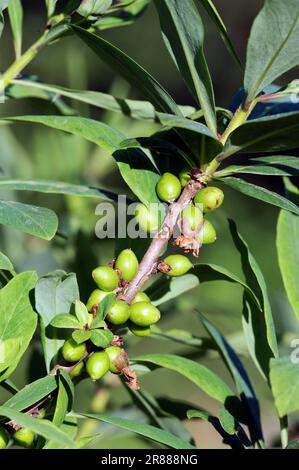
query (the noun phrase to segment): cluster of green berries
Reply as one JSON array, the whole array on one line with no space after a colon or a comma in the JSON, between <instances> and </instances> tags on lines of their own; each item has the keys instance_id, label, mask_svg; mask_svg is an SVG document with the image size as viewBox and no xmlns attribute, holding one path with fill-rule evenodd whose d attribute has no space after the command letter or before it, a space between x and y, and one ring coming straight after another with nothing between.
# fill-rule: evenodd
<instances>
[{"instance_id":1,"label":"cluster of green berries","mask_svg":"<svg viewBox=\"0 0 299 470\"><path fill-rule=\"evenodd\" d=\"M35 433L29 429L25 428L21 428L14 432L12 436L14 444L19 446L22 447L29 448L33 446L35 438ZM0 429L0 449L5 449L7 446L9 442L11 437L9 432L3 427L1 428Z\"/></svg>"},{"instance_id":2,"label":"cluster of green berries","mask_svg":"<svg viewBox=\"0 0 299 470\"><path fill-rule=\"evenodd\" d=\"M130 331L137 336L145 336L150 334L150 327L160 320L160 312L151 302L149 297L143 292L138 292L130 306L124 300L116 300L110 308L107 314L106 319L110 324L119 326L124 324L129 327ZM109 294L116 291L123 282L130 282L136 276L139 265L138 260L133 251L129 249L125 249L117 257L113 268L109 266L101 266L95 269L92 273L93 278L99 288L94 290L90 296L87 303L87 309L91 311L98 306L103 299Z\"/></svg>"}]
</instances>

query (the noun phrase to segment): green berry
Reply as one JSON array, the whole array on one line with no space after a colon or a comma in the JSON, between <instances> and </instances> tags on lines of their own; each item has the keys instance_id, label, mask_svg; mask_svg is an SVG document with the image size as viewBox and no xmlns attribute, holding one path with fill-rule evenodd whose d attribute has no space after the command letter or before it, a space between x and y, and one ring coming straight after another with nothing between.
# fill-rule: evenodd
<instances>
[{"instance_id":1,"label":"green berry","mask_svg":"<svg viewBox=\"0 0 299 470\"><path fill-rule=\"evenodd\" d=\"M163 201L168 202L172 202L176 200L180 196L181 190L181 184L179 179L174 175L170 173L164 173L159 180L156 186L156 191L159 198Z\"/></svg>"},{"instance_id":2,"label":"green berry","mask_svg":"<svg viewBox=\"0 0 299 470\"><path fill-rule=\"evenodd\" d=\"M85 355L86 351L86 347L85 343L77 344L72 338L64 342L62 349L62 355L65 360L69 362L77 362Z\"/></svg>"},{"instance_id":3,"label":"green berry","mask_svg":"<svg viewBox=\"0 0 299 470\"><path fill-rule=\"evenodd\" d=\"M83 361L79 363L70 371L69 375L73 378L77 377L81 375L84 369L84 363Z\"/></svg>"},{"instance_id":4,"label":"green berry","mask_svg":"<svg viewBox=\"0 0 299 470\"><path fill-rule=\"evenodd\" d=\"M127 303L121 300L116 300L113 304L108 313L106 317L107 320L111 323L115 325L119 325L125 323L129 318L130 314L129 307Z\"/></svg>"},{"instance_id":5,"label":"green berry","mask_svg":"<svg viewBox=\"0 0 299 470\"><path fill-rule=\"evenodd\" d=\"M135 216L138 222L141 229L147 232L157 231L161 225L165 212L163 206L151 205L149 210L145 205L141 204L137 204L135 212Z\"/></svg>"},{"instance_id":6,"label":"green berry","mask_svg":"<svg viewBox=\"0 0 299 470\"><path fill-rule=\"evenodd\" d=\"M95 305L98 306L98 304L111 292L107 292L97 289L96 288L91 294L87 302L87 308L90 312Z\"/></svg>"},{"instance_id":7,"label":"green berry","mask_svg":"<svg viewBox=\"0 0 299 470\"><path fill-rule=\"evenodd\" d=\"M32 446L34 441L35 436L34 432L30 430L25 428L21 428L14 433L13 437L16 444L20 446L25 447L27 448Z\"/></svg>"},{"instance_id":8,"label":"green berry","mask_svg":"<svg viewBox=\"0 0 299 470\"><path fill-rule=\"evenodd\" d=\"M106 291L112 291L118 287L119 282L119 278L117 274L112 267L106 266L101 266L93 270L92 275L93 278L96 283L101 290Z\"/></svg>"},{"instance_id":9,"label":"green berry","mask_svg":"<svg viewBox=\"0 0 299 470\"><path fill-rule=\"evenodd\" d=\"M210 212L215 210L219 208L223 202L224 200L224 194L222 190L216 187L209 187L202 189L195 197L194 202L197 204L202 204L204 214L205 213Z\"/></svg>"},{"instance_id":10,"label":"green berry","mask_svg":"<svg viewBox=\"0 0 299 470\"><path fill-rule=\"evenodd\" d=\"M183 188L187 185L190 180L191 176L191 172L190 168L185 168L179 173L179 177L181 185Z\"/></svg>"},{"instance_id":11,"label":"green berry","mask_svg":"<svg viewBox=\"0 0 299 470\"><path fill-rule=\"evenodd\" d=\"M193 266L191 262L186 256L178 254L173 254L175 255L170 255L164 259L164 262L169 265L171 269L167 274L170 276L175 277L183 275L187 273Z\"/></svg>"},{"instance_id":12,"label":"green berry","mask_svg":"<svg viewBox=\"0 0 299 470\"><path fill-rule=\"evenodd\" d=\"M202 230L200 231L199 238L200 243L205 244L210 244L215 242L217 237L215 229L213 225L208 220L204 220L204 222Z\"/></svg>"},{"instance_id":13,"label":"green berry","mask_svg":"<svg viewBox=\"0 0 299 470\"><path fill-rule=\"evenodd\" d=\"M153 324L160 320L160 312L155 306L148 302L138 302L130 306L130 320L135 324L142 327L148 327Z\"/></svg>"},{"instance_id":14,"label":"green berry","mask_svg":"<svg viewBox=\"0 0 299 470\"><path fill-rule=\"evenodd\" d=\"M1 429L0 427L0 449L4 449L6 448L10 438L9 435L9 434L6 429L2 427Z\"/></svg>"},{"instance_id":15,"label":"green berry","mask_svg":"<svg viewBox=\"0 0 299 470\"><path fill-rule=\"evenodd\" d=\"M139 291L134 298L132 302L132 304L139 302L150 302L150 299L148 295L144 292Z\"/></svg>"},{"instance_id":16,"label":"green berry","mask_svg":"<svg viewBox=\"0 0 299 470\"><path fill-rule=\"evenodd\" d=\"M94 380L98 380L104 376L109 370L110 366L110 363L109 356L103 351L99 352L97 352L93 353L87 361L86 366L87 373L88 373L90 377Z\"/></svg>"},{"instance_id":17,"label":"green berry","mask_svg":"<svg viewBox=\"0 0 299 470\"><path fill-rule=\"evenodd\" d=\"M134 252L130 249L126 249L122 251L121 252L118 256L115 263L115 267L118 268L121 272L121 276L123 279L127 281L131 281L136 275L138 270L139 265L138 260Z\"/></svg>"},{"instance_id":18,"label":"green berry","mask_svg":"<svg viewBox=\"0 0 299 470\"><path fill-rule=\"evenodd\" d=\"M123 365L125 365L123 360L122 357L124 353L123 349L117 346L111 346L107 348L106 347L105 352L109 357L110 365L109 370L114 373L118 373L121 369Z\"/></svg>"},{"instance_id":19,"label":"green berry","mask_svg":"<svg viewBox=\"0 0 299 470\"><path fill-rule=\"evenodd\" d=\"M130 331L136 336L141 337L149 336L151 332L151 328L150 326L146 327L142 327L130 322L129 327Z\"/></svg>"},{"instance_id":20,"label":"green berry","mask_svg":"<svg viewBox=\"0 0 299 470\"><path fill-rule=\"evenodd\" d=\"M180 218L181 223L183 231L184 231L184 221L186 221L186 229L190 228L194 231L198 229L202 223L203 219L203 215L201 210L197 207L192 204L190 204L184 208L181 213Z\"/></svg>"}]
</instances>

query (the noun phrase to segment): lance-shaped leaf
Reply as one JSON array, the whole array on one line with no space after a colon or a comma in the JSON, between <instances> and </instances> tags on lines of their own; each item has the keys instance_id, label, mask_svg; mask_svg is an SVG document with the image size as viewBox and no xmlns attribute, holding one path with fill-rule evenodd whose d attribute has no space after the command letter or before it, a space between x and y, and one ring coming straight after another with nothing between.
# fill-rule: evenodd
<instances>
[{"instance_id":1,"label":"lance-shaped leaf","mask_svg":"<svg viewBox=\"0 0 299 470\"><path fill-rule=\"evenodd\" d=\"M298 40L299 34L299 5L297 0L288 0L287 3L282 0L266 0L264 6L254 22L249 39L244 83L247 94L247 99L251 101L268 85L272 83L278 77L299 64Z\"/></svg>"},{"instance_id":2,"label":"lance-shaped leaf","mask_svg":"<svg viewBox=\"0 0 299 470\"><path fill-rule=\"evenodd\" d=\"M261 425L259 403L248 375L240 359L231 346L212 323L207 320L204 316L200 314L200 319L210 336L214 341L234 381L240 396L246 417L245 419L250 431L252 440L256 442L263 440L263 434ZM226 431L230 433L223 424L220 419L221 424ZM224 418L227 416L224 412Z\"/></svg>"},{"instance_id":3,"label":"lance-shaped leaf","mask_svg":"<svg viewBox=\"0 0 299 470\"><path fill-rule=\"evenodd\" d=\"M240 152L264 152L288 150L299 147L299 112L288 113L265 117L248 121L233 132L223 152L223 159L231 155Z\"/></svg>"},{"instance_id":4,"label":"lance-shaped leaf","mask_svg":"<svg viewBox=\"0 0 299 470\"><path fill-rule=\"evenodd\" d=\"M294 176L299 175L299 159L298 157L278 155L271 156L250 158L237 164L231 165L217 172L214 176L219 177L228 176L235 173L264 175L275 176Z\"/></svg>"},{"instance_id":5,"label":"lance-shaped leaf","mask_svg":"<svg viewBox=\"0 0 299 470\"><path fill-rule=\"evenodd\" d=\"M104 414L85 414L84 412L83 416L105 422L121 428L134 433L141 435L147 438L158 442L166 445L171 448L178 449L194 449L194 446L167 431L163 430L151 425L140 423L135 421L131 421L127 419L109 416Z\"/></svg>"},{"instance_id":6,"label":"lance-shaped leaf","mask_svg":"<svg viewBox=\"0 0 299 470\"><path fill-rule=\"evenodd\" d=\"M296 316L299 321L299 292L298 288L299 280L299 252L298 248L299 232L299 216L286 211L281 211L278 219L277 230L277 238L276 242L279 264L284 284L288 297L290 303Z\"/></svg>"},{"instance_id":7,"label":"lance-shaped leaf","mask_svg":"<svg viewBox=\"0 0 299 470\"><path fill-rule=\"evenodd\" d=\"M191 360L179 356L168 354L146 354L133 359L138 363L153 364L154 366L166 368L175 371L184 376L194 383L208 395L224 404L235 395L228 385L220 378L206 367Z\"/></svg>"},{"instance_id":8,"label":"lance-shaped leaf","mask_svg":"<svg viewBox=\"0 0 299 470\"><path fill-rule=\"evenodd\" d=\"M241 256L242 267L247 283L259 298L262 309L259 309L246 292L244 296L243 326L249 351L253 359L264 378L268 378L269 374L269 368L270 358L278 356L278 349L274 323L265 280L261 271L254 257L249 250L248 246L237 230L235 223L229 220L230 229L234 243Z\"/></svg>"},{"instance_id":9,"label":"lance-shaped leaf","mask_svg":"<svg viewBox=\"0 0 299 470\"><path fill-rule=\"evenodd\" d=\"M21 0L10 0L8 7L8 12L11 28L13 33L15 53L17 60L21 56L22 48L23 24L23 9L22 5Z\"/></svg>"},{"instance_id":10,"label":"lance-shaped leaf","mask_svg":"<svg viewBox=\"0 0 299 470\"><path fill-rule=\"evenodd\" d=\"M106 63L118 74L122 76L148 99L158 111L162 111L168 113L181 115L181 113L175 102L158 81L153 77L130 57L107 41L100 37L90 33L77 26L72 26L75 32L82 40L89 47Z\"/></svg>"},{"instance_id":11,"label":"lance-shaped leaf","mask_svg":"<svg viewBox=\"0 0 299 470\"><path fill-rule=\"evenodd\" d=\"M99 20L92 24L91 31L100 31L112 28L126 26L134 23L146 10L151 0L139 0L133 1L123 2L113 5L112 11L113 15L107 15L99 18Z\"/></svg>"},{"instance_id":12,"label":"lance-shaped leaf","mask_svg":"<svg viewBox=\"0 0 299 470\"><path fill-rule=\"evenodd\" d=\"M168 49L172 57L194 97L197 101L203 111L206 122L211 131L216 135L216 119L213 88L208 68L203 50L204 36L204 30L201 18L193 0L188 0L184 2L180 0L154 0L157 9L159 14L163 38Z\"/></svg>"},{"instance_id":13,"label":"lance-shaped leaf","mask_svg":"<svg viewBox=\"0 0 299 470\"><path fill-rule=\"evenodd\" d=\"M265 188L248 182L239 178L233 177L224 177L226 178L219 179L219 181L240 192L248 196L262 201L293 213L299 215L299 207L295 204L279 194L273 192Z\"/></svg>"},{"instance_id":14,"label":"lance-shaped leaf","mask_svg":"<svg viewBox=\"0 0 299 470\"><path fill-rule=\"evenodd\" d=\"M230 38L226 27L223 21L212 0L199 0L199 3L204 7L210 18L213 21L217 28L228 50L238 65L242 68L242 65L240 59Z\"/></svg>"},{"instance_id":15,"label":"lance-shaped leaf","mask_svg":"<svg viewBox=\"0 0 299 470\"><path fill-rule=\"evenodd\" d=\"M19 411L26 409L35 404L40 400L47 396L57 388L57 381L55 376L47 376L37 380L26 386L18 392L11 398L5 402L5 406L12 408Z\"/></svg>"},{"instance_id":16,"label":"lance-shaped leaf","mask_svg":"<svg viewBox=\"0 0 299 470\"><path fill-rule=\"evenodd\" d=\"M37 276L35 272L25 272L16 276L4 287L0 291L0 341L14 340L18 342L15 354L7 368L0 374L0 381L6 379L14 370L27 348L36 328L37 320L36 314L33 310L29 298L29 293L35 287L37 280Z\"/></svg>"},{"instance_id":17,"label":"lance-shaped leaf","mask_svg":"<svg viewBox=\"0 0 299 470\"><path fill-rule=\"evenodd\" d=\"M47 240L51 240L54 236L58 227L58 219L56 215L53 211L46 208L21 203L13 201L0 200L0 224L5 225L37 237Z\"/></svg>"}]
</instances>

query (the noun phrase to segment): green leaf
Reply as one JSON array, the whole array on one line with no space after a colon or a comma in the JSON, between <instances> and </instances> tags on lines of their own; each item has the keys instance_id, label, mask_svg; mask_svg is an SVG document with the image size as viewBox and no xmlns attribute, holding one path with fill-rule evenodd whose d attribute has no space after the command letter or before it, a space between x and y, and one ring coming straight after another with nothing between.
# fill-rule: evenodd
<instances>
[{"instance_id":1,"label":"green leaf","mask_svg":"<svg viewBox=\"0 0 299 470\"><path fill-rule=\"evenodd\" d=\"M172 57L187 85L203 111L206 122L214 135L217 135L216 116L213 89L211 79L203 49L204 37L204 29L202 21L197 9L192 0L185 2L178 0L154 0L160 19L162 34L166 45Z\"/></svg>"},{"instance_id":2,"label":"green leaf","mask_svg":"<svg viewBox=\"0 0 299 470\"><path fill-rule=\"evenodd\" d=\"M239 57L230 38L228 34L227 29L220 15L215 6L211 0L199 0L199 3L204 7L210 18L216 26L228 50L234 59L237 64L242 68L243 68Z\"/></svg>"},{"instance_id":3,"label":"green leaf","mask_svg":"<svg viewBox=\"0 0 299 470\"><path fill-rule=\"evenodd\" d=\"M299 175L299 158L290 156L282 156L274 155L276 156L260 157L252 158L248 159L242 164L231 165L222 170L218 171L215 174L216 177L230 176L229 175L237 173L265 175L276 176L294 176Z\"/></svg>"},{"instance_id":4,"label":"green leaf","mask_svg":"<svg viewBox=\"0 0 299 470\"><path fill-rule=\"evenodd\" d=\"M213 324L208 321L203 315L200 314L200 319L211 338L215 343L233 379L238 391L243 407L243 411L246 416L248 425L251 435L252 441L257 442L263 440L263 435L260 417L260 412L259 403L254 390L244 366L238 356L230 345ZM220 423L225 430L230 434L221 421L220 415L219 417Z\"/></svg>"},{"instance_id":5,"label":"green leaf","mask_svg":"<svg viewBox=\"0 0 299 470\"><path fill-rule=\"evenodd\" d=\"M14 361L20 350L21 342L22 342L22 338L12 338L2 341L1 339L0 344L0 373L8 368Z\"/></svg>"},{"instance_id":6,"label":"green leaf","mask_svg":"<svg viewBox=\"0 0 299 470\"><path fill-rule=\"evenodd\" d=\"M36 308L40 316L40 322L43 348L46 367L48 372L50 369L51 361L56 358L58 351L63 343L63 339L58 337L58 331L49 326L54 317L62 312L69 312L72 306L73 302L79 298L79 293L78 286L75 274L67 274L63 271L57 270L41 278L36 285L35 294L35 300Z\"/></svg>"},{"instance_id":7,"label":"green leaf","mask_svg":"<svg viewBox=\"0 0 299 470\"><path fill-rule=\"evenodd\" d=\"M37 380L26 386L15 394L14 396L5 402L5 406L12 408L19 411L26 409L35 404L40 400L47 396L57 388L57 384L56 377L52 376L47 376Z\"/></svg>"},{"instance_id":8,"label":"green leaf","mask_svg":"<svg viewBox=\"0 0 299 470\"><path fill-rule=\"evenodd\" d=\"M0 224L2 224L32 235L42 238L46 240L51 240L54 236L57 230L58 224L58 219L55 213L51 210L44 208L12 201L8 201L0 200Z\"/></svg>"},{"instance_id":9,"label":"green leaf","mask_svg":"<svg viewBox=\"0 0 299 470\"><path fill-rule=\"evenodd\" d=\"M299 384L298 363L292 362L290 356L277 359L272 359L270 365L270 376L271 386L275 401L275 404L280 416L281 417L299 410Z\"/></svg>"},{"instance_id":10,"label":"green leaf","mask_svg":"<svg viewBox=\"0 0 299 470\"><path fill-rule=\"evenodd\" d=\"M23 10L21 0L10 0L8 7L8 13L12 31L14 39L14 45L16 57L17 59L20 58L22 52L23 18Z\"/></svg>"},{"instance_id":11,"label":"green leaf","mask_svg":"<svg viewBox=\"0 0 299 470\"><path fill-rule=\"evenodd\" d=\"M208 395L224 404L227 399L234 396L234 392L230 389L226 383L206 367L191 360L179 356L168 354L149 354L135 357L133 362L142 363L150 363L160 367L166 368L177 372L185 377L194 383Z\"/></svg>"},{"instance_id":12,"label":"green leaf","mask_svg":"<svg viewBox=\"0 0 299 470\"><path fill-rule=\"evenodd\" d=\"M279 194L273 192L263 187L253 184L241 179L233 177L226 177L218 180L228 186L250 197L260 200L264 202L275 206L289 211L299 215L299 207L284 197Z\"/></svg>"},{"instance_id":13,"label":"green leaf","mask_svg":"<svg viewBox=\"0 0 299 470\"><path fill-rule=\"evenodd\" d=\"M4 389L13 394L17 393L19 390L17 386L9 379L3 380L0 384Z\"/></svg>"},{"instance_id":14,"label":"green leaf","mask_svg":"<svg viewBox=\"0 0 299 470\"><path fill-rule=\"evenodd\" d=\"M94 345L98 347L105 348L109 346L113 340L113 334L112 332L108 330L98 329L94 329L91 333L91 338L90 338Z\"/></svg>"},{"instance_id":15,"label":"green leaf","mask_svg":"<svg viewBox=\"0 0 299 470\"><path fill-rule=\"evenodd\" d=\"M132 24L144 13L148 6L151 0L136 0L138 1L128 2L128 6L124 6L124 2L114 5L114 14L102 17L92 25L91 30L93 31L104 30L117 27L126 26Z\"/></svg>"},{"instance_id":16,"label":"green leaf","mask_svg":"<svg viewBox=\"0 0 299 470\"><path fill-rule=\"evenodd\" d=\"M95 16L104 14L111 6L112 4L112 0L84 0L86 1L82 2L77 10L78 13L86 18L90 16L95 15Z\"/></svg>"},{"instance_id":17,"label":"green leaf","mask_svg":"<svg viewBox=\"0 0 299 470\"><path fill-rule=\"evenodd\" d=\"M199 122L193 120L178 116L176 116L164 113L158 113L160 123L168 128L178 128L188 130L192 132L204 135L212 138L216 140L214 136L207 126ZM219 148L221 149L222 145L218 140L219 144Z\"/></svg>"},{"instance_id":18,"label":"green leaf","mask_svg":"<svg viewBox=\"0 0 299 470\"><path fill-rule=\"evenodd\" d=\"M116 297L116 293L109 293L99 304L96 316L93 321L91 325L92 328L96 328L101 325L102 322L105 318L109 310L114 302Z\"/></svg>"},{"instance_id":19,"label":"green leaf","mask_svg":"<svg viewBox=\"0 0 299 470\"><path fill-rule=\"evenodd\" d=\"M117 149L120 143L124 140L125 136L116 130L101 122L86 118L70 116L51 116L23 115L25 116L2 118L1 117L0 124L19 122L26 122L37 123L56 129L80 136L98 145L107 151L112 152Z\"/></svg>"},{"instance_id":20,"label":"green leaf","mask_svg":"<svg viewBox=\"0 0 299 470\"><path fill-rule=\"evenodd\" d=\"M167 279L166 277L158 280L151 286L150 291L154 294L153 305L157 306L174 299L179 296L188 291L198 286L199 284L198 278L192 274L186 274L188 275L181 276L177 278Z\"/></svg>"},{"instance_id":21,"label":"green leaf","mask_svg":"<svg viewBox=\"0 0 299 470\"><path fill-rule=\"evenodd\" d=\"M144 69L131 58L116 47L102 38L88 32L81 28L76 26L72 26L75 32L85 44L89 47L106 63L118 74L125 78L128 82L143 94L152 104L157 110L168 113L181 115L179 108L170 96L155 78L154 78Z\"/></svg>"},{"instance_id":22,"label":"green leaf","mask_svg":"<svg viewBox=\"0 0 299 470\"><path fill-rule=\"evenodd\" d=\"M227 144L223 152L223 159L231 155L240 152L264 152L288 150L299 146L299 112L290 112L261 118L248 121L239 127L231 134Z\"/></svg>"},{"instance_id":23,"label":"green leaf","mask_svg":"<svg viewBox=\"0 0 299 470\"><path fill-rule=\"evenodd\" d=\"M19 347L16 353L13 361L6 370L0 374L0 381L4 380L13 372L28 346L36 328L37 321L37 317L30 304L29 295L30 291L35 287L37 280L37 276L35 272L25 272L16 276L4 287L0 291L0 341L13 340L19 341Z\"/></svg>"},{"instance_id":24,"label":"green leaf","mask_svg":"<svg viewBox=\"0 0 299 470\"><path fill-rule=\"evenodd\" d=\"M91 335L91 331L87 330L76 330L72 332L72 337L76 342L76 343L80 344L90 339Z\"/></svg>"},{"instance_id":25,"label":"green leaf","mask_svg":"<svg viewBox=\"0 0 299 470\"><path fill-rule=\"evenodd\" d=\"M75 303L75 313L78 320L81 325L84 326L87 324L88 324L90 318L89 313L85 304L79 300L76 300Z\"/></svg>"},{"instance_id":26,"label":"green leaf","mask_svg":"<svg viewBox=\"0 0 299 470\"><path fill-rule=\"evenodd\" d=\"M185 330L175 329L174 330L160 331L153 328L151 334L150 338L165 339L181 344L192 347L201 348L204 352L208 349L214 349L212 343L206 338L202 338L194 336L189 332Z\"/></svg>"},{"instance_id":27,"label":"green leaf","mask_svg":"<svg viewBox=\"0 0 299 470\"><path fill-rule=\"evenodd\" d=\"M269 368L270 358L278 356L278 349L274 323L265 280L259 266L250 251L245 241L238 232L235 223L230 220L229 222L231 234L236 247L241 256L242 268L245 275L247 283L255 293L259 300L262 308L259 308L245 292L244 299L243 318L243 326L249 351L254 361L264 378L268 378L269 374Z\"/></svg>"},{"instance_id":28,"label":"green leaf","mask_svg":"<svg viewBox=\"0 0 299 470\"><path fill-rule=\"evenodd\" d=\"M74 386L68 374L64 370L59 370L58 375L58 393L57 397L55 410L53 418L53 424L59 427L62 425L66 417L67 412L71 410L73 400L74 390Z\"/></svg>"},{"instance_id":29,"label":"green leaf","mask_svg":"<svg viewBox=\"0 0 299 470\"><path fill-rule=\"evenodd\" d=\"M49 18L54 14L57 1L58 0L45 0L47 8L47 17Z\"/></svg>"},{"instance_id":30,"label":"green leaf","mask_svg":"<svg viewBox=\"0 0 299 470\"><path fill-rule=\"evenodd\" d=\"M6 270L11 272L15 270L14 269L13 265L7 256L0 252L0 269Z\"/></svg>"},{"instance_id":31,"label":"green leaf","mask_svg":"<svg viewBox=\"0 0 299 470\"><path fill-rule=\"evenodd\" d=\"M47 439L55 441L56 443L63 444L73 449L78 447L75 443L66 433L61 430L51 422L47 420L40 420L19 412L11 408L4 406L0 406L0 415L14 421L18 424L33 431L35 433Z\"/></svg>"},{"instance_id":32,"label":"green leaf","mask_svg":"<svg viewBox=\"0 0 299 470\"><path fill-rule=\"evenodd\" d=\"M72 442L72 443L75 442L80 448L80 445L78 441L77 443L75 438L76 438L78 426L77 423L77 418L76 418L68 416L67 417L63 423L60 427L60 428L64 433L68 435ZM53 441L47 441L47 442L43 447L43 449L66 449L70 448L69 444L62 443L58 443Z\"/></svg>"},{"instance_id":33,"label":"green leaf","mask_svg":"<svg viewBox=\"0 0 299 470\"><path fill-rule=\"evenodd\" d=\"M51 180L26 180L4 179L0 179L0 190L6 190L29 191L53 194L59 194L75 196L96 198L107 201L113 201L117 199L117 195L101 189L82 185L79 185Z\"/></svg>"},{"instance_id":34,"label":"green leaf","mask_svg":"<svg viewBox=\"0 0 299 470\"><path fill-rule=\"evenodd\" d=\"M236 425L234 417L228 412L225 408L221 407L218 412L218 415L220 423L225 432L226 432L230 435L232 435L236 434Z\"/></svg>"},{"instance_id":35,"label":"green leaf","mask_svg":"<svg viewBox=\"0 0 299 470\"><path fill-rule=\"evenodd\" d=\"M74 315L68 314L58 314L51 320L50 325L56 328L72 329L73 328L81 328L81 323L76 319Z\"/></svg>"},{"instance_id":36,"label":"green leaf","mask_svg":"<svg viewBox=\"0 0 299 470\"><path fill-rule=\"evenodd\" d=\"M244 85L248 95L247 97L248 101L252 100L267 86L280 76L286 72L299 64L298 51L299 21L299 6L297 0L289 0L286 7L285 1L277 0L266 0L264 6L254 22L250 35L247 52L247 56Z\"/></svg>"},{"instance_id":37,"label":"green leaf","mask_svg":"<svg viewBox=\"0 0 299 470\"><path fill-rule=\"evenodd\" d=\"M116 426L131 432L141 435L147 438L166 445L171 448L178 449L195 449L192 445L187 442L180 439L167 431L158 428L151 425L139 423L138 422L116 417L109 416L104 414L87 414L85 413L81 415L89 418L94 419L108 423Z\"/></svg>"},{"instance_id":38,"label":"green leaf","mask_svg":"<svg viewBox=\"0 0 299 470\"><path fill-rule=\"evenodd\" d=\"M299 320L299 293L298 289L299 279L299 252L298 248L299 232L299 217L287 211L281 211L278 219L277 230L277 239L276 243L278 256L279 265L284 284L288 297L289 301L298 320Z\"/></svg>"}]
</instances>

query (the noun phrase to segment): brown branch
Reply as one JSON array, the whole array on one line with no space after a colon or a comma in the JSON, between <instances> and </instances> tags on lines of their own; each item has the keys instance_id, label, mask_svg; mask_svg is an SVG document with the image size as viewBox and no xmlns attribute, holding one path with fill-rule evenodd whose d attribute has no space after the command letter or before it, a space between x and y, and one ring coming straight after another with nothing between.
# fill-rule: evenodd
<instances>
[{"instance_id":1,"label":"brown branch","mask_svg":"<svg viewBox=\"0 0 299 470\"><path fill-rule=\"evenodd\" d=\"M168 212L160 229L155 236L151 244L145 254L139 266L138 272L135 277L118 296L118 298L123 300L130 304L137 293L156 270L157 264L160 256L165 246L169 241L172 235L181 211L190 203L191 203L195 196L206 185L201 180L201 174L199 170L195 170L189 182L183 191L178 201L169 205Z\"/></svg>"}]
</instances>

